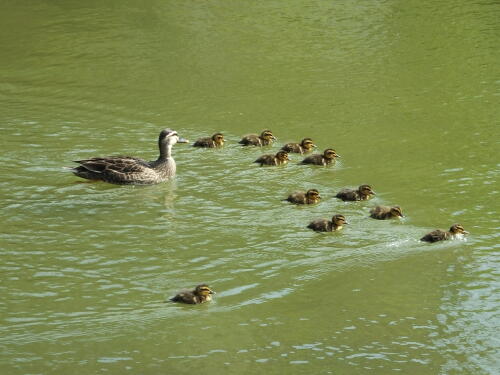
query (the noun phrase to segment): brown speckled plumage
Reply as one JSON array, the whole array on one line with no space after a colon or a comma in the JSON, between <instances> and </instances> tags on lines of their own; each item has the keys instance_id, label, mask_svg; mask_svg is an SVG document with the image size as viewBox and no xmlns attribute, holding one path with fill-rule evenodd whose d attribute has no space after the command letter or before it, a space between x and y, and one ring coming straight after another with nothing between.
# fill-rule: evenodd
<instances>
[{"instance_id":1,"label":"brown speckled plumage","mask_svg":"<svg viewBox=\"0 0 500 375\"><path fill-rule=\"evenodd\" d=\"M302 154L310 152L316 147L311 138L305 138L299 143L288 143L284 145L281 149L290 153L298 153Z\"/></svg>"},{"instance_id":2,"label":"brown speckled plumage","mask_svg":"<svg viewBox=\"0 0 500 375\"><path fill-rule=\"evenodd\" d=\"M194 142L193 147L212 148L221 147L223 146L225 141L222 133L216 133L210 137L206 137L200 138L196 141Z\"/></svg>"},{"instance_id":3,"label":"brown speckled plumage","mask_svg":"<svg viewBox=\"0 0 500 375\"><path fill-rule=\"evenodd\" d=\"M401 210L400 206L395 206L391 207L387 206L376 206L376 207L370 210L370 217L381 220L396 218L400 217L404 217Z\"/></svg>"},{"instance_id":4,"label":"brown speckled plumage","mask_svg":"<svg viewBox=\"0 0 500 375\"><path fill-rule=\"evenodd\" d=\"M344 201L356 201L367 200L373 195L375 195L370 185L362 185L355 189L350 189L346 188L341 190L340 192L336 194L336 197Z\"/></svg>"},{"instance_id":5,"label":"brown speckled plumage","mask_svg":"<svg viewBox=\"0 0 500 375\"><path fill-rule=\"evenodd\" d=\"M239 144L241 144L245 146L264 146L272 144L272 142L276 139L270 130L264 130L260 135L254 134L250 134L243 137L239 142Z\"/></svg>"},{"instance_id":6,"label":"brown speckled plumage","mask_svg":"<svg viewBox=\"0 0 500 375\"><path fill-rule=\"evenodd\" d=\"M335 158L339 158L340 156L332 149L326 149L323 154L314 154L305 158L301 163L304 164L308 164L321 165L325 166L330 164L335 163Z\"/></svg>"},{"instance_id":7,"label":"brown speckled plumage","mask_svg":"<svg viewBox=\"0 0 500 375\"><path fill-rule=\"evenodd\" d=\"M289 195L286 201L296 204L314 204L319 202L321 198L319 191L316 189L310 189L306 192L302 191L298 191L293 193Z\"/></svg>"},{"instance_id":8,"label":"brown speckled plumage","mask_svg":"<svg viewBox=\"0 0 500 375\"><path fill-rule=\"evenodd\" d=\"M460 235L468 234L469 232L465 231L464 227L460 224L453 224L448 232L438 229L431 232L427 234L420 239L421 241L430 242L436 242L444 240L449 240L454 238Z\"/></svg>"},{"instance_id":9,"label":"brown speckled plumage","mask_svg":"<svg viewBox=\"0 0 500 375\"><path fill-rule=\"evenodd\" d=\"M344 216L338 214L333 216L331 221L324 219L319 219L312 222L307 227L315 231L323 232L327 232L336 231L342 229L343 225L349 224Z\"/></svg>"},{"instance_id":10,"label":"brown speckled plumage","mask_svg":"<svg viewBox=\"0 0 500 375\"><path fill-rule=\"evenodd\" d=\"M179 138L176 132L170 129L165 129L160 134L158 139L160 154L157 160L149 162L137 158L126 156L99 157L75 161L79 166L71 169L73 173L80 177L91 180L99 180L114 184L127 185L127 184L142 185L156 184L164 181L174 176L176 171L176 165L175 161L171 155L171 150L173 145L178 142L187 142Z\"/></svg>"},{"instance_id":11,"label":"brown speckled plumage","mask_svg":"<svg viewBox=\"0 0 500 375\"><path fill-rule=\"evenodd\" d=\"M198 304L211 301L212 299L212 295L216 293L206 284L201 284L196 286L194 290L190 291L184 291L180 292L176 295L170 299L170 301L188 304Z\"/></svg>"},{"instance_id":12,"label":"brown speckled plumage","mask_svg":"<svg viewBox=\"0 0 500 375\"><path fill-rule=\"evenodd\" d=\"M270 154L263 155L256 160L255 159L255 163L259 163L261 166L266 165L282 165L286 164L289 160L288 155L289 154L285 151L280 150L277 154L274 155Z\"/></svg>"}]
</instances>

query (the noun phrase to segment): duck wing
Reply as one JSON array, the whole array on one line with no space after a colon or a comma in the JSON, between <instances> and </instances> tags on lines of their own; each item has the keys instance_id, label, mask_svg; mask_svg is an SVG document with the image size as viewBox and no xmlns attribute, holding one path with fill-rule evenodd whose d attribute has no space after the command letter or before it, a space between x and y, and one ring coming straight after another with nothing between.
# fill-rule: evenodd
<instances>
[{"instance_id":1,"label":"duck wing","mask_svg":"<svg viewBox=\"0 0 500 375\"><path fill-rule=\"evenodd\" d=\"M111 157L99 157L74 161L80 165L72 170L78 176L90 179L97 179L117 183L137 183L154 173L149 164L142 159L124 156L115 156Z\"/></svg>"}]
</instances>

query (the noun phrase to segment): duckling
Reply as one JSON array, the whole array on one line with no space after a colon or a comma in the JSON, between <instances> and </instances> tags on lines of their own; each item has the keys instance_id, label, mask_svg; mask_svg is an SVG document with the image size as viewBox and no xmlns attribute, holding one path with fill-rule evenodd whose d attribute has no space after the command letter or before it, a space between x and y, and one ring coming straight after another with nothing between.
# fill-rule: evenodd
<instances>
[{"instance_id":1,"label":"duckling","mask_svg":"<svg viewBox=\"0 0 500 375\"><path fill-rule=\"evenodd\" d=\"M321 198L319 191L316 189L309 189L307 192L299 191L293 193L289 195L286 201L296 204L315 204L319 202Z\"/></svg>"},{"instance_id":2,"label":"duckling","mask_svg":"<svg viewBox=\"0 0 500 375\"><path fill-rule=\"evenodd\" d=\"M193 146L195 147L212 148L221 147L223 146L225 141L222 133L215 133L210 137L206 137L200 138L196 141L194 142Z\"/></svg>"},{"instance_id":3,"label":"duckling","mask_svg":"<svg viewBox=\"0 0 500 375\"><path fill-rule=\"evenodd\" d=\"M340 154L339 156L333 149L326 149L323 154L314 154L305 158L301 163L304 164L308 164L321 165L325 166L330 164L335 163L335 158L340 158Z\"/></svg>"},{"instance_id":4,"label":"duckling","mask_svg":"<svg viewBox=\"0 0 500 375\"><path fill-rule=\"evenodd\" d=\"M212 301L212 295L216 294L208 285L204 284L199 284L201 285L196 286L194 290L190 291L184 291L180 292L176 295L170 299L170 301L183 303L190 304L200 304L206 302Z\"/></svg>"},{"instance_id":5,"label":"duckling","mask_svg":"<svg viewBox=\"0 0 500 375\"><path fill-rule=\"evenodd\" d=\"M465 231L464 227L460 224L453 224L448 232L438 229L431 232L426 235L419 240L429 242L435 242L443 240L448 240L470 233Z\"/></svg>"},{"instance_id":6,"label":"duckling","mask_svg":"<svg viewBox=\"0 0 500 375\"><path fill-rule=\"evenodd\" d=\"M239 142L239 144L246 146L254 145L255 146L264 146L272 144L274 140L276 140L275 136L274 136L270 130L264 130L260 135L254 134L250 134L243 137Z\"/></svg>"},{"instance_id":7,"label":"duckling","mask_svg":"<svg viewBox=\"0 0 500 375\"><path fill-rule=\"evenodd\" d=\"M316 231L323 232L327 232L336 231L342 229L343 225L349 224L343 215L338 214L333 216L331 222L326 219L319 219L312 222L307 227Z\"/></svg>"},{"instance_id":8,"label":"duckling","mask_svg":"<svg viewBox=\"0 0 500 375\"><path fill-rule=\"evenodd\" d=\"M370 210L370 217L381 220L390 219L398 217L400 218L404 217L401 210L400 206L395 206L391 207L385 206L376 206L376 207Z\"/></svg>"},{"instance_id":9,"label":"duckling","mask_svg":"<svg viewBox=\"0 0 500 375\"><path fill-rule=\"evenodd\" d=\"M281 149L290 153L298 153L302 154L310 152L316 147L311 138L305 138L299 143L288 143L284 145Z\"/></svg>"},{"instance_id":10,"label":"duckling","mask_svg":"<svg viewBox=\"0 0 500 375\"><path fill-rule=\"evenodd\" d=\"M344 201L355 201L368 200L371 196L375 194L370 185L364 185L359 186L357 190L351 189L346 188L341 190L340 192L336 194L336 197Z\"/></svg>"},{"instance_id":11,"label":"duckling","mask_svg":"<svg viewBox=\"0 0 500 375\"><path fill-rule=\"evenodd\" d=\"M287 163L290 159L288 157L288 153L285 151L281 150L275 155L269 154L263 155L256 160L255 159L255 163L260 163L261 166L268 165L283 165Z\"/></svg>"}]
</instances>

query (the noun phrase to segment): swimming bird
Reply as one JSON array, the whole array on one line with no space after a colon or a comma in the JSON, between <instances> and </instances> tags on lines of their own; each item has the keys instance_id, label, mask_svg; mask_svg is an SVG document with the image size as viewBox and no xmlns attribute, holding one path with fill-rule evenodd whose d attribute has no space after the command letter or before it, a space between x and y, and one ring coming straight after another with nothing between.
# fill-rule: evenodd
<instances>
[{"instance_id":1,"label":"swimming bird","mask_svg":"<svg viewBox=\"0 0 500 375\"><path fill-rule=\"evenodd\" d=\"M274 136L270 130L264 130L260 135L254 134L250 134L243 137L239 142L239 144L246 146L252 145L257 146L264 146L272 144L274 140L276 140L275 136Z\"/></svg>"},{"instance_id":2,"label":"swimming bird","mask_svg":"<svg viewBox=\"0 0 500 375\"><path fill-rule=\"evenodd\" d=\"M179 137L176 131L169 129L165 129L161 131L158 140L160 154L157 160L148 162L141 159L127 156L94 157L94 158L75 161L80 166L72 168L72 172L76 175L83 178L91 180L99 180L114 184L127 185L146 185L160 183L174 176L176 172L176 164L171 154L172 146L177 143L185 143L189 141Z\"/></svg>"},{"instance_id":3,"label":"swimming bird","mask_svg":"<svg viewBox=\"0 0 500 375\"><path fill-rule=\"evenodd\" d=\"M453 224L448 232L438 229L431 232L427 234L420 239L421 241L430 242L435 242L444 240L448 240L470 233L465 231L464 227L460 224Z\"/></svg>"},{"instance_id":4,"label":"swimming bird","mask_svg":"<svg viewBox=\"0 0 500 375\"><path fill-rule=\"evenodd\" d=\"M326 232L336 231L342 229L343 225L349 224L343 215L338 214L333 216L331 221L324 219L319 219L312 222L307 227L315 231Z\"/></svg>"},{"instance_id":5,"label":"swimming bird","mask_svg":"<svg viewBox=\"0 0 500 375\"><path fill-rule=\"evenodd\" d=\"M269 154L263 155L256 160L255 159L255 163L260 163L261 166L268 165L283 165L287 163L290 159L288 157L288 153L285 151L281 150L275 155Z\"/></svg>"},{"instance_id":6,"label":"swimming bird","mask_svg":"<svg viewBox=\"0 0 500 375\"><path fill-rule=\"evenodd\" d=\"M344 201L355 201L368 200L371 196L375 194L370 185L364 185L359 186L357 190L351 189L346 188L341 190L340 192L336 194L336 197Z\"/></svg>"},{"instance_id":7,"label":"swimming bird","mask_svg":"<svg viewBox=\"0 0 500 375\"><path fill-rule=\"evenodd\" d=\"M316 189L309 189L307 192L299 191L293 193L289 195L286 201L296 204L314 204L319 202L321 198L319 191Z\"/></svg>"},{"instance_id":8,"label":"swimming bird","mask_svg":"<svg viewBox=\"0 0 500 375\"><path fill-rule=\"evenodd\" d=\"M206 302L212 301L212 295L217 294L206 284L201 284L196 286L194 290L190 291L184 291L180 292L176 295L170 299L170 301L183 303L190 304L200 304Z\"/></svg>"},{"instance_id":9,"label":"swimming bird","mask_svg":"<svg viewBox=\"0 0 500 375\"><path fill-rule=\"evenodd\" d=\"M400 206L395 206L391 207L385 206L376 206L376 207L370 210L370 217L381 220L390 219L398 217L400 218L404 217L401 210Z\"/></svg>"},{"instance_id":10,"label":"swimming bird","mask_svg":"<svg viewBox=\"0 0 500 375\"><path fill-rule=\"evenodd\" d=\"M196 141L194 142L193 147L214 148L223 146L225 141L222 133L215 133L210 137L206 137L200 138Z\"/></svg>"},{"instance_id":11,"label":"swimming bird","mask_svg":"<svg viewBox=\"0 0 500 375\"><path fill-rule=\"evenodd\" d=\"M305 138L299 143L288 143L284 145L281 149L290 153L298 153L303 154L312 151L316 146L313 142L311 138Z\"/></svg>"},{"instance_id":12,"label":"swimming bird","mask_svg":"<svg viewBox=\"0 0 500 375\"><path fill-rule=\"evenodd\" d=\"M304 164L308 164L321 165L325 166L330 164L335 163L335 158L340 158L340 154L339 156L333 149L326 149L323 154L314 154L305 158L301 163Z\"/></svg>"}]
</instances>

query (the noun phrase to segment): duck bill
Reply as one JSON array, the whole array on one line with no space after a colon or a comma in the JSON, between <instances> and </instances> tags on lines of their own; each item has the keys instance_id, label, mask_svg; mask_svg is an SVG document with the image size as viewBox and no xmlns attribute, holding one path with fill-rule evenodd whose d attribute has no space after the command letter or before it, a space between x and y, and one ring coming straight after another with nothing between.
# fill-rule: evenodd
<instances>
[{"instance_id":1,"label":"duck bill","mask_svg":"<svg viewBox=\"0 0 500 375\"><path fill-rule=\"evenodd\" d=\"M181 137L180 136L177 142L178 143L189 143L189 140L185 138Z\"/></svg>"},{"instance_id":2,"label":"duck bill","mask_svg":"<svg viewBox=\"0 0 500 375\"><path fill-rule=\"evenodd\" d=\"M470 232L466 231L461 232L464 234L470 234Z\"/></svg>"},{"instance_id":3,"label":"duck bill","mask_svg":"<svg viewBox=\"0 0 500 375\"><path fill-rule=\"evenodd\" d=\"M371 196L372 195L376 195L376 193L374 191L370 191Z\"/></svg>"}]
</instances>

